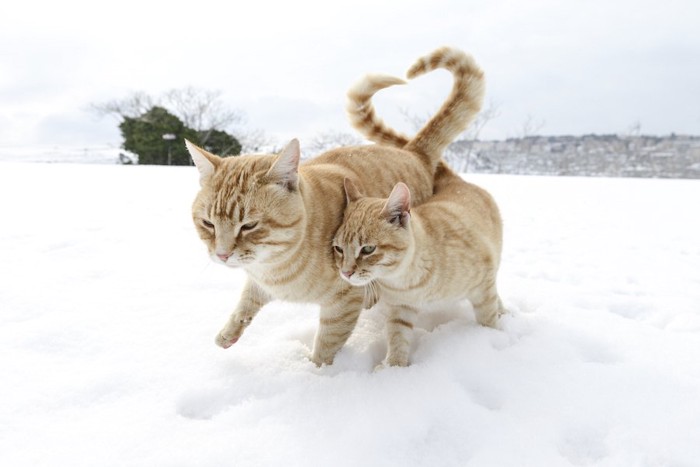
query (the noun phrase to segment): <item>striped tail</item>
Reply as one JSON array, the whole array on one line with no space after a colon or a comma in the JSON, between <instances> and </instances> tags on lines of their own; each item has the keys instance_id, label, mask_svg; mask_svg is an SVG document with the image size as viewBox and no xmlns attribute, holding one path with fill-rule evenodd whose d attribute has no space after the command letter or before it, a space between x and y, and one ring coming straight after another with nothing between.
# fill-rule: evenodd
<instances>
[{"instance_id":1,"label":"striped tail","mask_svg":"<svg viewBox=\"0 0 700 467\"><path fill-rule=\"evenodd\" d=\"M390 128L377 116L370 98L378 91L387 87L399 84L406 84L404 80L389 75L369 74L350 88L348 92L347 114L353 127L369 140L376 143L400 148L405 146L410 139Z\"/></svg>"},{"instance_id":2,"label":"striped tail","mask_svg":"<svg viewBox=\"0 0 700 467\"><path fill-rule=\"evenodd\" d=\"M472 57L457 49L447 47L443 47L420 59L408 70L407 77L411 79L438 68L444 68L452 72L454 79L453 87L450 95L438 111L414 137L407 145L406 149L431 156L432 161L436 163L442 155L443 150L474 120L481 108L485 91L485 83L484 74Z\"/></svg>"},{"instance_id":3,"label":"striped tail","mask_svg":"<svg viewBox=\"0 0 700 467\"><path fill-rule=\"evenodd\" d=\"M372 95L381 89L397 84L404 84L404 80L384 75L369 75L352 87L348 94L349 100L347 109L352 125L369 140L378 143L407 149L428 156L433 164L437 164L444 150L474 119L481 108L485 90L484 74L472 57L457 49L447 47L443 47L418 60L407 72L407 77L411 79L439 68L447 69L454 75L454 84L450 95L438 111L413 138L409 138L386 126L384 122L377 117L371 102Z\"/></svg>"}]
</instances>

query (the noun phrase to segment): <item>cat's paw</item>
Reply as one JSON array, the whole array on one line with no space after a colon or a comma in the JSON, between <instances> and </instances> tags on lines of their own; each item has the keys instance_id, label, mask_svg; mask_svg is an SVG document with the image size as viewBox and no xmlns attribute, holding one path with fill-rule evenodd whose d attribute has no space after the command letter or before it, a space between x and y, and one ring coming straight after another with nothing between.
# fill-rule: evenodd
<instances>
[{"instance_id":1,"label":"cat's paw","mask_svg":"<svg viewBox=\"0 0 700 467\"><path fill-rule=\"evenodd\" d=\"M240 338L240 334L238 335L231 335L226 333L226 331L222 331L216 336L215 341L216 345L224 349L227 349L237 342Z\"/></svg>"},{"instance_id":2,"label":"cat's paw","mask_svg":"<svg viewBox=\"0 0 700 467\"><path fill-rule=\"evenodd\" d=\"M325 365L332 365L334 360L334 356L320 356L317 352L312 352L308 357L310 361L314 363L319 368Z\"/></svg>"},{"instance_id":3,"label":"cat's paw","mask_svg":"<svg viewBox=\"0 0 700 467\"><path fill-rule=\"evenodd\" d=\"M243 333L245 329L249 326L252 321L253 317L251 316L242 317L238 315L231 319L215 338L215 343L222 348L227 349L237 342Z\"/></svg>"},{"instance_id":4,"label":"cat's paw","mask_svg":"<svg viewBox=\"0 0 700 467\"><path fill-rule=\"evenodd\" d=\"M390 367L408 367L410 364L407 356L393 356L385 358L382 362L375 366L374 371L377 372Z\"/></svg>"},{"instance_id":5,"label":"cat's paw","mask_svg":"<svg viewBox=\"0 0 700 467\"><path fill-rule=\"evenodd\" d=\"M244 326L237 326L233 329L227 326L219 332L214 340L217 345L223 349L227 349L237 342L241 337L243 333Z\"/></svg>"}]
</instances>

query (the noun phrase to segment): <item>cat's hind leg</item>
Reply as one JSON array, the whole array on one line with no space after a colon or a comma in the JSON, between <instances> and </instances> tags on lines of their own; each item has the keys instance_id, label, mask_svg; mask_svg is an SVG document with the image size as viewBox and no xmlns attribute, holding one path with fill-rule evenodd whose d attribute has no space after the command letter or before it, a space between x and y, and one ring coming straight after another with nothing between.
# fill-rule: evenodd
<instances>
[{"instance_id":1,"label":"cat's hind leg","mask_svg":"<svg viewBox=\"0 0 700 467\"><path fill-rule=\"evenodd\" d=\"M505 309L498 294L495 282L495 278L487 277L480 286L472 290L469 295L469 299L473 305L477 322L482 325L488 327L497 328L499 319L505 312Z\"/></svg>"}]
</instances>

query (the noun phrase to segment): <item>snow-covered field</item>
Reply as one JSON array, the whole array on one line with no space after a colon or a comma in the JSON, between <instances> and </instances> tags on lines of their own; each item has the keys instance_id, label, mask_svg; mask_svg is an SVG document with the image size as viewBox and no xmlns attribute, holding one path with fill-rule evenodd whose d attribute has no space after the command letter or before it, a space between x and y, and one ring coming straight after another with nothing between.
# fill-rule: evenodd
<instances>
[{"instance_id":1,"label":"snow-covered field","mask_svg":"<svg viewBox=\"0 0 700 467\"><path fill-rule=\"evenodd\" d=\"M501 207L507 230L500 288L510 314L499 331L478 327L469 309L437 311L423 317L417 332L412 367L372 371L384 354L381 311L365 311L354 335L331 367L318 369L306 359L316 326L318 307L274 302L266 307L236 346L224 352L212 340L237 300L244 274L211 263L191 224L188 207L199 183L195 168L13 163L0 163L0 376L0 466L14 466L699 466L700 456L700 181L467 176L493 193Z\"/></svg>"},{"instance_id":2,"label":"snow-covered field","mask_svg":"<svg viewBox=\"0 0 700 467\"><path fill-rule=\"evenodd\" d=\"M119 161L119 154L122 153L134 159L138 159L136 155L130 152L120 148L116 145L103 145L97 146L93 145L83 146L51 145L32 145L30 146L0 146L0 161L6 162L10 161L15 162L74 163L89 164L117 164Z\"/></svg>"}]
</instances>

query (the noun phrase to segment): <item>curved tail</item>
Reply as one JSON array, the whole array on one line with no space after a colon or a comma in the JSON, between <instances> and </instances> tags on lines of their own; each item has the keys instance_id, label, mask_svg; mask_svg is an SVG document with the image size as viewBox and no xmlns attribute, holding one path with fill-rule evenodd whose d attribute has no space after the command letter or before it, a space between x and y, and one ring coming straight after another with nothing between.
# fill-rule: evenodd
<instances>
[{"instance_id":1,"label":"curved tail","mask_svg":"<svg viewBox=\"0 0 700 467\"><path fill-rule=\"evenodd\" d=\"M369 74L350 88L348 92L347 114L353 127L369 140L381 144L397 147L404 147L410 139L390 128L377 116L370 98L378 91L387 87L399 84L407 84L404 80L392 76L379 74Z\"/></svg>"},{"instance_id":2,"label":"curved tail","mask_svg":"<svg viewBox=\"0 0 700 467\"><path fill-rule=\"evenodd\" d=\"M484 74L473 58L460 50L448 47L443 47L420 59L407 71L407 78L412 79L435 69L443 68L452 72L454 79L452 91L437 113L425 124L413 138L409 138L386 126L382 120L377 117L371 102L372 95L381 89L397 84L404 84L404 80L384 75L369 75L352 87L348 94L349 102L347 109L352 125L368 139L377 143L400 147L422 154L428 155L433 164L437 163L443 151L474 119L481 109L485 90Z\"/></svg>"}]
</instances>

